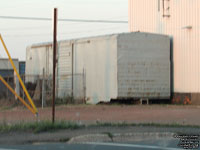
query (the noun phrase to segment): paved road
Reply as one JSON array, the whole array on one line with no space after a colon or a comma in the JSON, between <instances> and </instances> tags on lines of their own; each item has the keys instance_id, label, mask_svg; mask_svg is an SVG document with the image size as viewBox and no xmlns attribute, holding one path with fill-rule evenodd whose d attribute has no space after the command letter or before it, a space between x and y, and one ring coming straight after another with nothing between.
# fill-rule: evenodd
<instances>
[{"instance_id":1,"label":"paved road","mask_svg":"<svg viewBox=\"0 0 200 150\"><path fill-rule=\"evenodd\" d=\"M127 150L180 150L180 148L175 148L172 143L172 147L163 147L154 145L138 144L129 144L111 143L93 143L77 144L73 144L55 143L51 144L48 143L46 144L25 145L7 146L0 146L0 150L67 150L89 150Z\"/></svg>"}]
</instances>

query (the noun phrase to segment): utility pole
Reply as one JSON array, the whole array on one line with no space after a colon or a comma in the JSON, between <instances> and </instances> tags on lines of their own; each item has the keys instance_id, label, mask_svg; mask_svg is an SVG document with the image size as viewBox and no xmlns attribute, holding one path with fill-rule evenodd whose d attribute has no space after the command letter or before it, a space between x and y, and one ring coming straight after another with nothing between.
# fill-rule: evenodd
<instances>
[{"instance_id":1,"label":"utility pole","mask_svg":"<svg viewBox=\"0 0 200 150\"><path fill-rule=\"evenodd\" d=\"M57 8L54 8L54 19L53 23L54 21L53 25L54 23L53 30L53 92L52 107L52 123L56 122L55 121L55 91L56 93L55 85L56 65L56 58L57 42Z\"/></svg>"}]
</instances>

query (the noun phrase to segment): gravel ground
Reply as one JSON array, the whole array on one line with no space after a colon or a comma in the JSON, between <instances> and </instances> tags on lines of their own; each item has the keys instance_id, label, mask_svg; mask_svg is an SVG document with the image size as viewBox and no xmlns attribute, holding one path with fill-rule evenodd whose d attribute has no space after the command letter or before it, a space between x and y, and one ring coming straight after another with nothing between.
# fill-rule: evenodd
<instances>
[{"instance_id":1,"label":"gravel ground","mask_svg":"<svg viewBox=\"0 0 200 150\"><path fill-rule=\"evenodd\" d=\"M200 111L200 106L168 105L79 105L75 106L72 105L68 106L56 106L56 120L66 120L73 121L85 124L93 124L97 122L112 122L141 123L162 123L169 124L176 123L186 125L200 125L200 121L199 117ZM3 122L11 123L36 121L37 119L30 111L22 107L16 107L12 109L0 109L0 123L5 123ZM51 111L51 107L43 109L39 108L39 120L51 120L51 115L52 115Z\"/></svg>"},{"instance_id":2,"label":"gravel ground","mask_svg":"<svg viewBox=\"0 0 200 150\"><path fill-rule=\"evenodd\" d=\"M74 106L70 105L68 106L56 106L56 120L64 120L73 121L84 124L93 124L99 122L108 122L119 123L123 122L130 123L162 123L166 124L177 123L185 125L200 125L200 121L199 117L200 111L200 106L191 106L163 105L78 105ZM162 139L172 141L174 140L173 135L178 132L185 133L196 134L200 134L200 128L174 128L152 127L133 127L128 126L124 127L95 127L85 128L73 130L64 130L53 132L48 132L40 133L36 134L28 132L20 132L0 133L0 144L8 145L13 144L25 144L29 143L36 144L43 142L67 142L71 143L92 142L98 141L105 142L129 142L152 139ZM22 107L16 107L11 109L5 109L0 108L0 123L13 123L24 122L37 121L37 118L30 112L26 109ZM51 107L43 109L39 108L39 120L47 120L51 119Z\"/></svg>"}]
</instances>

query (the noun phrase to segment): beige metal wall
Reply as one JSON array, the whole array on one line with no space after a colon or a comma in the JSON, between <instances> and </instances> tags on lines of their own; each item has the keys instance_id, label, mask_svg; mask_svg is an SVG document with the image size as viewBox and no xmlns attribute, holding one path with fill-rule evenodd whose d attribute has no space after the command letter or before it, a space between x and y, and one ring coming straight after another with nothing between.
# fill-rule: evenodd
<instances>
[{"instance_id":1,"label":"beige metal wall","mask_svg":"<svg viewBox=\"0 0 200 150\"><path fill-rule=\"evenodd\" d=\"M129 0L129 30L133 32L134 31L151 32L156 33L160 33L170 35L173 37L173 50L174 72L173 78L174 82L174 92L181 93L200 93L200 51L199 53L200 47L200 0Z\"/></svg>"}]
</instances>

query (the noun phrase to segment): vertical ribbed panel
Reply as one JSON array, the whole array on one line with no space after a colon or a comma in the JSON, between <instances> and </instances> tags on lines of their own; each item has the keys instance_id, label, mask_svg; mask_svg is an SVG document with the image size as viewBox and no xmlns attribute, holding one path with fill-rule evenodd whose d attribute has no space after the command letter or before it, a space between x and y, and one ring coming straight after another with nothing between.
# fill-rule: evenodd
<instances>
[{"instance_id":1,"label":"vertical ribbed panel","mask_svg":"<svg viewBox=\"0 0 200 150\"><path fill-rule=\"evenodd\" d=\"M160 33L169 35L173 37L173 50L174 72L174 91L177 92L191 93L194 92L200 92L200 60L199 62L200 54L199 52L200 48L200 9L199 11L200 4L200 0L173 0L165 1L165 10L163 11L163 4L163 0L160 0L160 12L158 8L159 0L129 0L129 27L130 31L136 31L147 32ZM163 17L163 12L167 13L169 13L170 17ZM168 5L169 7L168 12L167 11Z\"/></svg>"},{"instance_id":2,"label":"vertical ribbed panel","mask_svg":"<svg viewBox=\"0 0 200 150\"><path fill-rule=\"evenodd\" d=\"M62 42L59 44L58 59L59 57L58 62L58 97L64 98L70 96L71 96L72 88L72 44L71 46L70 42Z\"/></svg>"}]
</instances>

